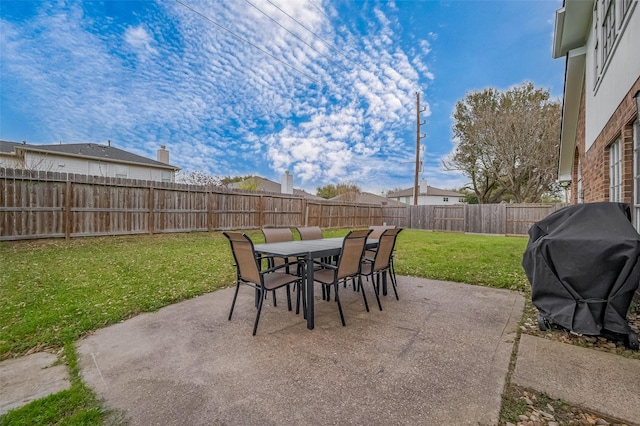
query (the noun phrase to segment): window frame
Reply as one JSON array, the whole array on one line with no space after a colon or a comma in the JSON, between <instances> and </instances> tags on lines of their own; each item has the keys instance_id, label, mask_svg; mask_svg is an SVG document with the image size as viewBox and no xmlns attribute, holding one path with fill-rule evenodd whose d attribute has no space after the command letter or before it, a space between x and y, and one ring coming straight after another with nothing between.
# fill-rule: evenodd
<instances>
[{"instance_id":1,"label":"window frame","mask_svg":"<svg viewBox=\"0 0 640 426\"><path fill-rule=\"evenodd\" d=\"M614 46L617 36L615 0L602 0L603 8L603 17L601 22L602 32L602 64L606 63L608 59L611 55L614 49Z\"/></svg>"},{"instance_id":2,"label":"window frame","mask_svg":"<svg viewBox=\"0 0 640 426\"><path fill-rule=\"evenodd\" d=\"M172 177L172 173L171 171L163 170L161 172L161 182L166 183L171 183L173 182Z\"/></svg>"},{"instance_id":3,"label":"window frame","mask_svg":"<svg viewBox=\"0 0 640 426\"><path fill-rule=\"evenodd\" d=\"M622 202L622 144L621 139L619 136L609 147L609 178L610 182L609 189L609 202Z\"/></svg>"},{"instance_id":4,"label":"window frame","mask_svg":"<svg viewBox=\"0 0 640 426\"><path fill-rule=\"evenodd\" d=\"M581 169L581 161L579 157L578 159L577 170L577 182L576 186L577 194L577 203L580 204L584 203L584 196L583 185Z\"/></svg>"},{"instance_id":5,"label":"window frame","mask_svg":"<svg viewBox=\"0 0 640 426\"><path fill-rule=\"evenodd\" d=\"M118 178L128 178L129 174L129 167L125 165L116 164L115 167L115 177Z\"/></svg>"},{"instance_id":6,"label":"window frame","mask_svg":"<svg viewBox=\"0 0 640 426\"><path fill-rule=\"evenodd\" d=\"M593 20L593 31L595 39L594 46L594 53L593 57L594 67L594 91L597 86L600 79L600 57L599 52L600 48L599 43L600 38L599 33L599 24L598 5L598 1L594 1Z\"/></svg>"},{"instance_id":7,"label":"window frame","mask_svg":"<svg viewBox=\"0 0 640 426\"><path fill-rule=\"evenodd\" d=\"M634 175L633 179L634 185L633 198L633 222L636 230L640 229L640 118L638 118L633 125L633 165Z\"/></svg>"}]
</instances>

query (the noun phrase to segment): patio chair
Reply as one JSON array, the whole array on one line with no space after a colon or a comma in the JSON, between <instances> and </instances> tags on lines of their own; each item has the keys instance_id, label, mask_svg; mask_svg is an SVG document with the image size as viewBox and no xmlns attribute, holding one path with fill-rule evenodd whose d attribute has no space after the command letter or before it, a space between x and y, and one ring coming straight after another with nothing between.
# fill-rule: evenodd
<instances>
[{"instance_id":1,"label":"patio chair","mask_svg":"<svg viewBox=\"0 0 640 426\"><path fill-rule=\"evenodd\" d=\"M379 308L381 311L382 309L379 298L380 288L380 281L383 274L387 274L391 283L397 300L399 300L395 274L393 270L393 253L397 237L403 228L391 228L382 232L378 239L378 246L373 258L365 257L362 263L361 270L361 275L371 278Z\"/></svg>"},{"instance_id":2,"label":"patio chair","mask_svg":"<svg viewBox=\"0 0 640 426\"><path fill-rule=\"evenodd\" d=\"M255 288L257 295L257 312L254 324L253 335L255 335L257 330L265 294L269 291L274 291L279 288L286 286L287 292L288 310L292 311L290 292L290 285L294 284L298 285L298 292L300 292L302 277L284 272L277 272L286 267L285 264L280 265L261 270L262 257L257 256L252 242L247 235L236 232L224 232L225 237L229 240L235 263L237 275L235 292L228 319L231 320L239 290L241 284L245 284Z\"/></svg>"},{"instance_id":3,"label":"patio chair","mask_svg":"<svg viewBox=\"0 0 640 426\"><path fill-rule=\"evenodd\" d=\"M265 243L285 242L294 240L292 232L290 228L261 228L265 239ZM281 265L285 265L284 269L278 271L283 272L290 273L289 266L295 264L297 268L300 265L297 258L293 257L286 258L278 257L271 257L269 260L269 267L272 267ZM300 292L297 292L297 297L296 314L299 314L299 306ZM276 293L277 292L273 291L273 300L274 306L277 306ZM296 272L299 276L302 272L298 270Z\"/></svg>"},{"instance_id":4,"label":"patio chair","mask_svg":"<svg viewBox=\"0 0 640 426\"><path fill-rule=\"evenodd\" d=\"M379 226L373 225L369 227L372 231L368 238L373 239L379 239L383 232L389 229L394 229L397 227L394 225L385 225ZM375 249L367 249L364 256L372 258L375 256Z\"/></svg>"},{"instance_id":5,"label":"patio chair","mask_svg":"<svg viewBox=\"0 0 640 426\"><path fill-rule=\"evenodd\" d=\"M317 226L310 226L308 227L298 227L296 228L300 236L300 240L304 240L323 239L323 233L321 228Z\"/></svg>"},{"instance_id":6,"label":"patio chair","mask_svg":"<svg viewBox=\"0 0 640 426\"><path fill-rule=\"evenodd\" d=\"M377 226L373 225L368 228L373 232L370 233L369 238L374 239L379 239L383 232L389 229L394 229L397 227L394 225L387 225Z\"/></svg>"},{"instance_id":7,"label":"patio chair","mask_svg":"<svg viewBox=\"0 0 640 426\"><path fill-rule=\"evenodd\" d=\"M296 230L298 231L301 240L311 240L322 239L324 236L321 228L317 226L310 226L306 227L297 227ZM325 293L325 288L323 285L322 292L322 296L323 300L328 300L329 295ZM323 258L321 262L328 263L336 260L329 258ZM318 268L318 264L313 267Z\"/></svg>"},{"instance_id":8,"label":"patio chair","mask_svg":"<svg viewBox=\"0 0 640 426\"><path fill-rule=\"evenodd\" d=\"M344 239L340 255L338 257L336 266L332 263L316 262L322 268L314 272L314 281L320 283L327 291L327 300L329 300L329 288L333 285L335 293L335 300L337 304L342 324L344 326L346 325L338 291L340 282L343 282L350 278L358 278L360 286L361 284L360 268L367 237L371 231L369 230L350 231Z\"/></svg>"}]
</instances>

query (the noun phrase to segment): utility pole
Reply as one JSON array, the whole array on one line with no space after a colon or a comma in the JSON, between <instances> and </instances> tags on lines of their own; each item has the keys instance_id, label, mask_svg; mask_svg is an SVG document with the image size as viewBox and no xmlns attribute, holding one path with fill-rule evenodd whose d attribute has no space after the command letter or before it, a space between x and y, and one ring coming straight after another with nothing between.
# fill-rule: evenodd
<instances>
[{"instance_id":1,"label":"utility pole","mask_svg":"<svg viewBox=\"0 0 640 426\"><path fill-rule=\"evenodd\" d=\"M420 156L420 140L427 136L421 133L420 129L422 125L426 124L426 121L421 121L421 117L420 114L426 110L426 107L421 109L420 106L420 93L416 91L416 155L415 166L414 185L414 189L413 204L416 205L418 204L419 189L419 175L421 167Z\"/></svg>"}]
</instances>

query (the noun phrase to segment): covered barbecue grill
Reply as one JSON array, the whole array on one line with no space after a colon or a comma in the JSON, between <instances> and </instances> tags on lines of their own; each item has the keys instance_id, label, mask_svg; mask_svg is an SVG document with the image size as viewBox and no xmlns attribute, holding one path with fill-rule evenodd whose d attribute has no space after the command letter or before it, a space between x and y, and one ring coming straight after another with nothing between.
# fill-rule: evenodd
<instances>
[{"instance_id":1,"label":"covered barbecue grill","mask_svg":"<svg viewBox=\"0 0 640 426\"><path fill-rule=\"evenodd\" d=\"M640 279L640 236L632 226L629 205L622 203L601 202L568 206L551 214L531 227L529 231L530 238L523 256L522 265L531 284L533 304L539 309L538 324L543 331L552 326L558 326L579 334L592 335L602 335L610 338L623 339L628 347L638 350L638 338L627 322L626 315Z\"/></svg>"}]
</instances>

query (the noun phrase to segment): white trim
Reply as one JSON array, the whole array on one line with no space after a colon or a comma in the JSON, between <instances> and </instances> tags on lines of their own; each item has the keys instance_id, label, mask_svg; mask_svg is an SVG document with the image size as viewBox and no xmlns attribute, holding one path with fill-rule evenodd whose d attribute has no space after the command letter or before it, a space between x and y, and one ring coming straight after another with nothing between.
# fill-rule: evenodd
<instances>
[{"instance_id":1,"label":"white trim","mask_svg":"<svg viewBox=\"0 0 640 426\"><path fill-rule=\"evenodd\" d=\"M609 173L610 184L609 199L610 202L622 202L622 145L621 138L619 137L609 146L609 164L610 162Z\"/></svg>"}]
</instances>

